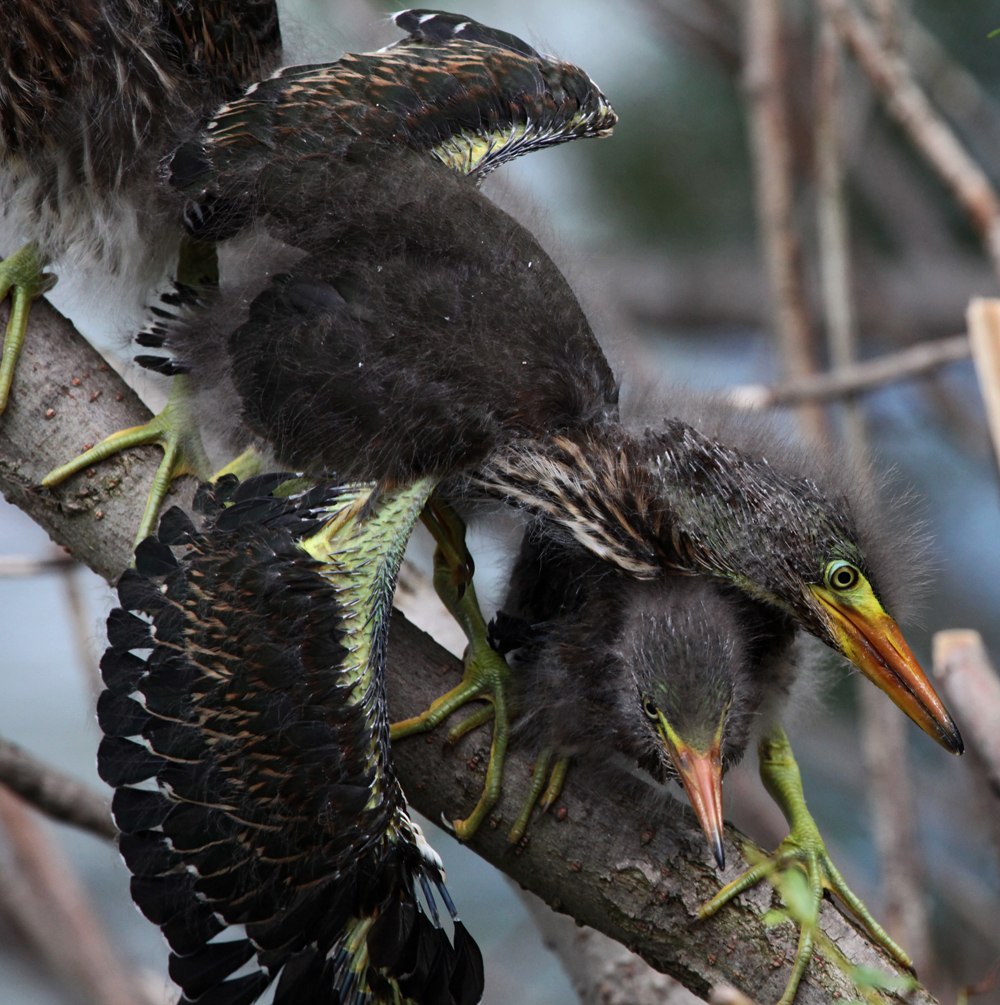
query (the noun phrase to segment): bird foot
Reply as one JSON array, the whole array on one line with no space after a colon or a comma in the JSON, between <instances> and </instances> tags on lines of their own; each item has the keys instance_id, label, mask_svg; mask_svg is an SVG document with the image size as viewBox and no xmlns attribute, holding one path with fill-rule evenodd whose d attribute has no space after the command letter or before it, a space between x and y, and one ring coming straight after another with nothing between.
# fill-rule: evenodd
<instances>
[{"instance_id":1,"label":"bird foot","mask_svg":"<svg viewBox=\"0 0 1000 1005\"><path fill-rule=\"evenodd\" d=\"M12 304L0 359L0 413L6 408L14 373L27 330L28 318L32 302L52 288L56 281L55 275L43 272L48 261L40 254L37 244L31 242L0 263L0 300L10 292Z\"/></svg>"},{"instance_id":2,"label":"bird foot","mask_svg":"<svg viewBox=\"0 0 1000 1005\"><path fill-rule=\"evenodd\" d=\"M465 654L465 671L461 683L434 701L428 709L415 717L395 723L390 728L391 740L396 740L419 733L430 732L461 706L471 701L482 700L490 704L467 717L449 731L446 738L448 743L454 744L469 731L493 719L494 723L490 755L483 792L473 812L465 819L452 821L455 835L463 841L471 838L498 800L501 792L501 783L512 718L510 697L514 684L514 678L504 658L493 650L484 639L471 641Z\"/></svg>"},{"instance_id":3,"label":"bird foot","mask_svg":"<svg viewBox=\"0 0 1000 1005\"><path fill-rule=\"evenodd\" d=\"M557 799L561 792L569 765L570 758L558 759L549 774L548 770L552 755L552 747L542 750L536 761L527 793L518 816L508 834L508 842L513 845L520 842L527 829L532 811L537 802L543 814L547 812ZM548 783L546 786L546 774L548 774Z\"/></svg>"},{"instance_id":4,"label":"bird foot","mask_svg":"<svg viewBox=\"0 0 1000 1005\"><path fill-rule=\"evenodd\" d=\"M806 805L799 771L784 731L776 729L759 743L760 777L790 823L790 833L772 854L764 858L722 889L698 910L699 920L711 916L732 899L763 880L771 881L781 895L790 916L800 927L799 941L791 976L778 1005L791 1005L816 943L819 909L825 890L835 894L868 931L872 939L903 966L912 969L912 961L875 920L863 903L850 889L833 863L813 818Z\"/></svg>"},{"instance_id":5,"label":"bird foot","mask_svg":"<svg viewBox=\"0 0 1000 1005\"><path fill-rule=\"evenodd\" d=\"M42 481L43 486L51 487L123 450L140 445L157 444L163 448L164 456L154 477L136 539L137 544L153 533L160 509L172 482L183 475L190 474L203 479L208 477L210 469L198 426L190 383L183 374L174 378L169 399L163 410L145 424L116 432L72 460L48 473Z\"/></svg>"}]
</instances>

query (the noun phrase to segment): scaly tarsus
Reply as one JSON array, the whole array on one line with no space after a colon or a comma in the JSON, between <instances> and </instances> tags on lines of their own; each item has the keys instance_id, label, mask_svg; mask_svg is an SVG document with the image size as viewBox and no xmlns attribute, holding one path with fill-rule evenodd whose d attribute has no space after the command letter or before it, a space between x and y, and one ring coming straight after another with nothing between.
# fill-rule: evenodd
<instances>
[{"instance_id":1,"label":"scaly tarsus","mask_svg":"<svg viewBox=\"0 0 1000 1005\"><path fill-rule=\"evenodd\" d=\"M437 542L434 559L434 583L436 591L469 640L464 657L465 672L461 683L434 701L429 708L418 716L393 724L390 734L393 740L431 731L462 705L474 700L487 701L489 706L470 715L448 733L448 742L453 743L471 729L493 718L494 724L490 755L483 792L473 812L466 819L453 821L455 835L466 841L474 834L500 797L503 770L513 713L508 701L514 686L514 678L503 657L488 644L488 632L471 579L473 564L465 545L465 527L460 517L447 504L434 500L425 508L422 518Z\"/></svg>"},{"instance_id":2,"label":"scaly tarsus","mask_svg":"<svg viewBox=\"0 0 1000 1005\"><path fill-rule=\"evenodd\" d=\"M32 302L52 288L56 280L56 276L43 272L48 260L42 256L36 243L32 241L0 263L0 299L11 293L11 308L5 335L2 354L0 358L0 412L4 411L7 405L15 371L27 331L28 319Z\"/></svg>"}]
</instances>

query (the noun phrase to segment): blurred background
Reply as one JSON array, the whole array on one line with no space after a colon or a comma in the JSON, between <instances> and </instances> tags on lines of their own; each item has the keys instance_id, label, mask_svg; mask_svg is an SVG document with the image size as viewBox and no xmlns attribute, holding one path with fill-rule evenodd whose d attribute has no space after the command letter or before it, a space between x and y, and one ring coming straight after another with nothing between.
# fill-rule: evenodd
<instances>
[{"instance_id":1,"label":"blurred background","mask_svg":"<svg viewBox=\"0 0 1000 1005\"><path fill-rule=\"evenodd\" d=\"M952 362L832 403L779 410L789 432L871 452L901 487L915 488L933 541L933 577L926 604L903 629L922 664L930 670L932 633L949 628L977 628L992 653L1000 653L1000 514L997 469L974 367L961 341L969 297L1000 294L997 274L971 218L908 133L886 112L886 103L811 3L717 0L463 0L459 10L583 66L599 83L621 116L612 139L571 144L516 161L489 180L487 191L535 230L583 297L629 392L640 374L701 389L739 389L739 401L768 404L782 388L809 392L809 375L949 338ZM969 758L952 759L831 656L824 661L825 700L791 716L787 728L800 762L811 809L846 880L917 960L921 977L949 1005L962 986L982 982L1000 955L999 804ZM27 517L5 504L0 509L0 603L4 624L0 735L96 787L95 668L112 593L93 573L54 561L54 547ZM903 66L987 178L1000 186L1000 40L987 37L1000 23L997 0L869 0L850 9L890 59ZM566 1005L578 999L556 956L546 950L525 908L500 874L434 828L462 914L487 955L487 1002ZM65 827L37 821L37 841L52 841L93 917L127 967L141 971L149 1002L173 1001L162 937L130 904L127 871L110 845ZM287 62L319 61L388 44L399 35L384 17L392 8L358 0L291 0L281 7ZM54 974L13 904L0 899L0 1001L13 1005L87 1002L86 990ZM726 780L727 816L769 848L786 833L749 760ZM472 541L487 618L502 594L501 533L481 526ZM786 100L767 106L768 87L745 87L748 52L762 58ZM782 20L771 43L740 22L740 12L768 9ZM0 848L0 883L27 867L14 842ZM427 547L417 540L410 557L426 563ZM786 278L781 303L772 295L776 275ZM985 990L979 1001L1000 1003L1000 993Z\"/></svg>"}]
</instances>

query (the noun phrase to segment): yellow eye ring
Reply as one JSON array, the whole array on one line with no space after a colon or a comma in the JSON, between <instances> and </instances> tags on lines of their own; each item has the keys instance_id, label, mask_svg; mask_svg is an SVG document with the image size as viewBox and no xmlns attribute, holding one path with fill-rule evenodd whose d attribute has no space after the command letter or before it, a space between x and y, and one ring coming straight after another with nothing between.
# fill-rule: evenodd
<instances>
[{"instance_id":1,"label":"yellow eye ring","mask_svg":"<svg viewBox=\"0 0 1000 1005\"><path fill-rule=\"evenodd\" d=\"M860 582L861 575L858 569L850 563L839 559L828 564L825 576L828 587L839 592L851 590Z\"/></svg>"},{"instance_id":2,"label":"yellow eye ring","mask_svg":"<svg viewBox=\"0 0 1000 1005\"><path fill-rule=\"evenodd\" d=\"M642 702L643 711L652 721L658 721L658 711L652 700L647 699Z\"/></svg>"}]
</instances>

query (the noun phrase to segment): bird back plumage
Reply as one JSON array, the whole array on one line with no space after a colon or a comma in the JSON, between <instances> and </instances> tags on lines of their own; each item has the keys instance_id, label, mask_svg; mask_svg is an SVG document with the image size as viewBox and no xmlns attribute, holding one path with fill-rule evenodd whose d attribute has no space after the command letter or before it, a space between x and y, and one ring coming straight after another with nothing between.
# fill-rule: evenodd
<instances>
[{"instance_id":1,"label":"bird back plumage","mask_svg":"<svg viewBox=\"0 0 1000 1005\"><path fill-rule=\"evenodd\" d=\"M307 550L317 534L330 533L331 513L342 528L364 513L365 494L325 487L285 500L268 494L283 475L201 495L209 526L200 533L176 508L164 516L158 539L147 539L136 551L136 569L125 573L117 586L122 607L110 614L98 718L106 735L99 752L99 772L116 790L113 808L121 832L120 849L133 875L132 895L145 915L161 927L173 950L169 971L187 1000L204 1005L249 1005L276 979L275 1004L406 1001L474 1005L482 991L481 961L474 943L456 919L454 945L437 924L431 884L437 885L454 918L437 857L410 819L391 762L381 669L388 611L360 607L349 569L342 577ZM220 942L221 931L242 924L244 937ZM423 887L434 921L417 900L416 884ZM358 622L370 623L367 645L358 635ZM179 562L170 548L187 546Z\"/></svg>"},{"instance_id":2,"label":"bird back plumage","mask_svg":"<svg viewBox=\"0 0 1000 1005\"><path fill-rule=\"evenodd\" d=\"M139 357L146 365L186 367L200 386L210 389L208 404L218 405L220 389L232 386L236 395L221 406L220 422L238 423L228 434L235 449L248 431L272 443L282 464L298 469L339 472L348 478L405 479L476 463L508 438L579 426L616 412L617 384L571 288L531 234L486 198L466 178L413 151L402 164L399 157L340 165L324 202L299 220L294 244L308 253L249 303L240 290L224 291L211 308L175 325L161 323L159 340L173 357Z\"/></svg>"}]
</instances>

